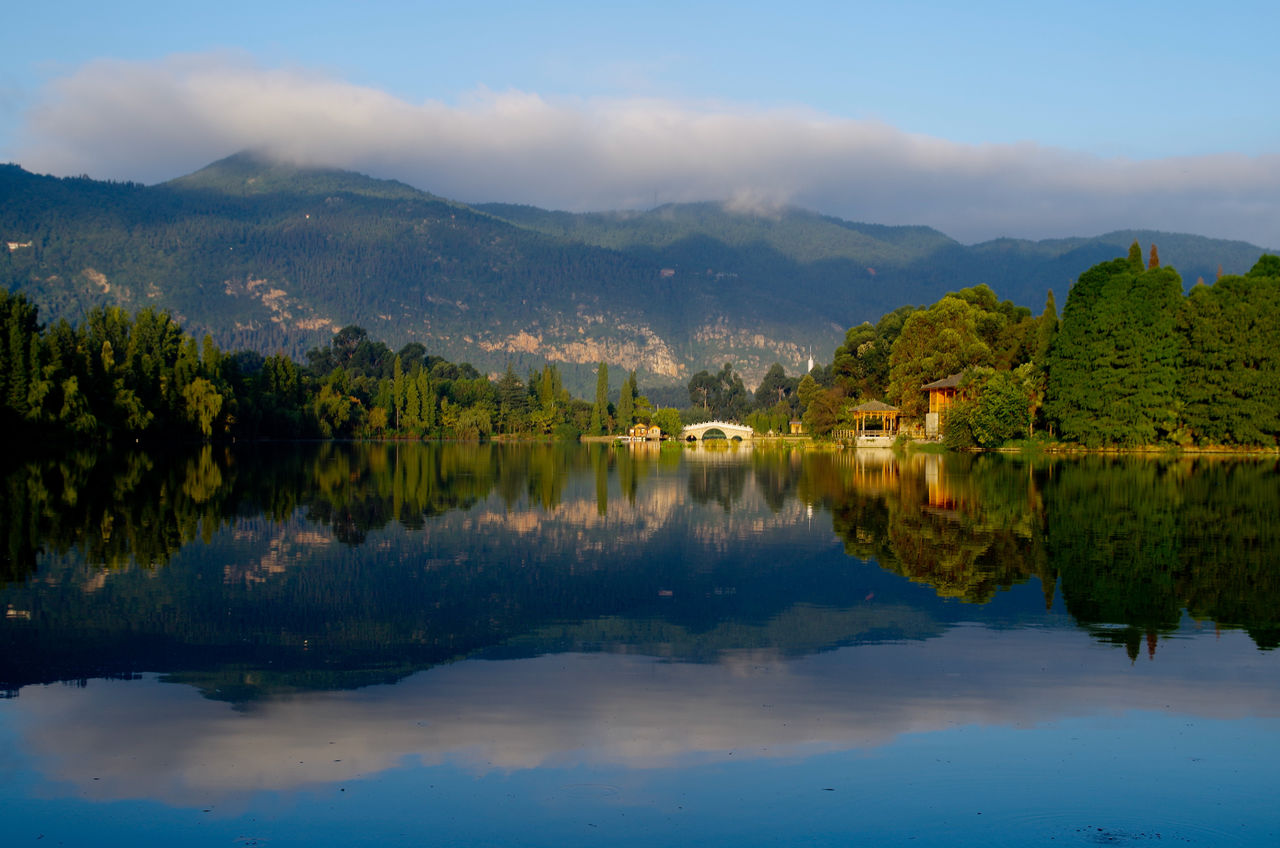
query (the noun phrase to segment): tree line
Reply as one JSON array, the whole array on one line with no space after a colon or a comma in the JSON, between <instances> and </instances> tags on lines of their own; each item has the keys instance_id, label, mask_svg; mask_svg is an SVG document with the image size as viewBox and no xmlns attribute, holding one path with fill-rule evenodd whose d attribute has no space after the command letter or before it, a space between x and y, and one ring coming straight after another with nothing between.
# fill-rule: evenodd
<instances>
[{"instance_id":1,"label":"tree line","mask_svg":"<svg viewBox=\"0 0 1280 848\"><path fill-rule=\"evenodd\" d=\"M754 392L747 390L729 362L715 374L702 370L688 382L690 406L680 412L686 423L714 419L743 421L761 433L785 433L791 420L800 419L805 433L820 436L855 426L852 409L867 400L890 398L906 416L921 417L929 404L922 387L926 382L975 366L1004 371L1027 365L1044 344L1045 328L1056 329L1057 317L1051 299L1044 316L1034 318L1028 309L1000 300L987 285L977 285L947 295L928 309L905 305L883 316L876 324L864 323L848 330L843 344L835 349L830 365L817 365L801 376L788 376L780 363L774 363ZM1032 379L1029 369L1024 368L1018 379Z\"/></svg>"},{"instance_id":2,"label":"tree line","mask_svg":"<svg viewBox=\"0 0 1280 848\"><path fill-rule=\"evenodd\" d=\"M146 308L133 315L118 307L96 307L78 327L62 319L45 328L39 321L37 309L22 295L0 291L0 423L5 431L45 443L100 443L136 440L207 440L225 438L481 438L502 435L569 438L593 431L598 406L572 397L551 363L521 379L511 367L494 381L467 363L458 364L428 353L420 343L411 343L394 352L355 325L343 328L325 345L308 351L303 365L282 353L264 356L252 351L224 352L207 335L197 343L167 312ZM632 373L630 418L649 415L647 400L638 396ZM613 426L618 407L606 405L604 421Z\"/></svg>"},{"instance_id":3,"label":"tree line","mask_svg":"<svg viewBox=\"0 0 1280 848\"><path fill-rule=\"evenodd\" d=\"M988 447L1043 436L1092 447L1146 445L1275 445L1280 437L1280 351L1280 257L1264 255L1247 274L1195 285L1186 296L1176 270L1161 266L1154 245L1146 262L1136 241L1128 256L1096 265L1078 277L1059 320L1052 290L1039 317L979 285L948 294L929 307L906 306L850 329L829 363L797 378L775 363L752 393L730 364L691 377L686 409L654 408L630 370L613 401L606 362L599 363L595 402L572 398L553 363L520 377L510 364L497 380L432 354L415 341L394 352L354 325L307 353L305 366L281 352L265 357L252 351L224 352L207 335L198 343L167 312L146 308L131 316L120 307L97 307L76 327L61 319L46 328L26 296L0 291L0 422L8 432L54 441L245 438L477 438L508 436L571 438L621 433L638 421L675 433L685 424L714 419L744 421L760 432L785 432L798 417L807 433L820 436L854 426L853 409L868 399L888 399L908 418L920 419L927 409L926 382L962 373L959 397L949 410L944 434L951 447Z\"/></svg>"},{"instance_id":4,"label":"tree line","mask_svg":"<svg viewBox=\"0 0 1280 848\"><path fill-rule=\"evenodd\" d=\"M994 447L1025 439L1051 439L1091 447L1157 445L1275 446L1280 440L1280 348L1280 257L1264 254L1245 275L1221 276L1210 286L1201 279L1186 295L1177 271L1161 264L1154 244L1147 259L1136 241L1127 256L1095 265L1077 278L1059 320L1052 290L1041 315L998 298L986 284L949 293L930 307L904 306L871 323L850 327L828 366L819 366L800 378L788 378L776 363L753 396L746 391L728 363L717 375L703 371L688 382L691 406L684 415L748 421L760 432L782 432L785 417L802 417L805 432L820 436L854 425L853 408L868 400L889 400L905 418L920 420L928 410L927 383L960 373L959 395L946 414L945 440L950 447Z\"/></svg>"}]
</instances>

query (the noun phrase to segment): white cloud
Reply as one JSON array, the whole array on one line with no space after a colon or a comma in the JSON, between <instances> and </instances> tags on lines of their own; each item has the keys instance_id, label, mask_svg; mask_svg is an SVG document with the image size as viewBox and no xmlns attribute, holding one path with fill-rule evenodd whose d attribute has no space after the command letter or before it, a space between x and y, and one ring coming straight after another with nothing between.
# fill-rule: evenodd
<instances>
[{"instance_id":1,"label":"white cloud","mask_svg":"<svg viewBox=\"0 0 1280 848\"><path fill-rule=\"evenodd\" d=\"M476 90L454 102L413 103L303 69L264 69L242 54L200 54L147 63L102 60L50 85L30 111L14 159L34 171L153 182L173 178L243 148L260 148L309 163L351 168L469 202L497 200L574 210L648 207L656 201L732 200L747 210L793 203L854 220L898 224L929 224L967 242L1004 235L1027 237L1088 235L1119 228L1150 228L1242 239L1268 246L1280 246L1280 155L1250 156L1231 154L1149 160L1106 159L1028 143L974 146L906 133L881 123L837 118L805 110L761 110L735 104L678 102L658 99L548 99L531 92Z\"/></svg>"}]
</instances>

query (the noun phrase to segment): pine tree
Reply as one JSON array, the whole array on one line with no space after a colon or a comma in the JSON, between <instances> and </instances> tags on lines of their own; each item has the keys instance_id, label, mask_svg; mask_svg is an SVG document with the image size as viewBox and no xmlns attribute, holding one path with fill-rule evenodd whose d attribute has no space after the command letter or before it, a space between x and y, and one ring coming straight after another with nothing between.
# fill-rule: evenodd
<instances>
[{"instance_id":1,"label":"pine tree","mask_svg":"<svg viewBox=\"0 0 1280 848\"><path fill-rule=\"evenodd\" d=\"M1047 294L1046 304L1037 324L1036 331L1035 349L1033 355L1033 361L1040 367L1045 367L1050 349L1059 329L1059 323L1054 294L1051 288Z\"/></svg>"},{"instance_id":2,"label":"pine tree","mask_svg":"<svg viewBox=\"0 0 1280 848\"><path fill-rule=\"evenodd\" d=\"M1128 255L1128 268L1135 273L1139 273L1143 270L1144 266L1142 258L1142 251L1139 242L1135 239L1130 247Z\"/></svg>"},{"instance_id":3,"label":"pine tree","mask_svg":"<svg viewBox=\"0 0 1280 848\"><path fill-rule=\"evenodd\" d=\"M414 409L416 426L420 431L431 432L435 425L435 394L431 385L431 379L427 369L419 368L416 372L413 382L417 398L417 405Z\"/></svg>"},{"instance_id":4,"label":"pine tree","mask_svg":"<svg viewBox=\"0 0 1280 848\"><path fill-rule=\"evenodd\" d=\"M31 348L30 339L38 333L36 308L28 303L22 295L11 297L6 292L0 303L0 318L3 322L4 342L0 358L0 386L3 390L0 401L16 417L21 418L27 413L31 373L29 357Z\"/></svg>"},{"instance_id":5,"label":"pine tree","mask_svg":"<svg viewBox=\"0 0 1280 848\"><path fill-rule=\"evenodd\" d=\"M1135 269L1135 252L1131 249L1129 258L1100 264L1083 273L1070 291L1058 335L1050 350L1045 409L1048 417L1058 422L1063 437L1089 444L1151 444L1170 434L1176 426L1180 350L1174 324L1181 300L1181 280L1171 268Z\"/></svg>"},{"instance_id":6,"label":"pine tree","mask_svg":"<svg viewBox=\"0 0 1280 848\"><path fill-rule=\"evenodd\" d=\"M436 432L439 426L438 421L437 407L438 401L435 391L426 375L425 369L419 372L423 375L422 381L423 385L420 391L421 405L421 419L423 428L426 434L430 435Z\"/></svg>"},{"instance_id":7,"label":"pine tree","mask_svg":"<svg viewBox=\"0 0 1280 848\"><path fill-rule=\"evenodd\" d=\"M1280 356L1274 342L1280 335L1280 265L1275 278L1264 277L1261 262L1244 277L1225 276L1212 286L1194 286L1178 315L1178 329L1181 337L1183 365L1180 393L1182 419L1192 440L1205 444L1274 445L1280 436L1280 410L1273 401L1280 392Z\"/></svg>"},{"instance_id":8,"label":"pine tree","mask_svg":"<svg viewBox=\"0 0 1280 848\"><path fill-rule=\"evenodd\" d=\"M405 383L401 356L397 355L393 362L392 390L393 400L393 427L397 429L401 426L401 420L404 404Z\"/></svg>"},{"instance_id":9,"label":"pine tree","mask_svg":"<svg viewBox=\"0 0 1280 848\"><path fill-rule=\"evenodd\" d=\"M600 361L598 369L595 404L592 412L591 427L593 433L599 435L606 433L608 414L608 368L606 362Z\"/></svg>"},{"instance_id":10,"label":"pine tree","mask_svg":"<svg viewBox=\"0 0 1280 848\"><path fill-rule=\"evenodd\" d=\"M527 393L524 385L515 374L511 363L509 362L506 371L497 385L500 425L506 433L513 433L524 429L524 422L527 400Z\"/></svg>"},{"instance_id":11,"label":"pine tree","mask_svg":"<svg viewBox=\"0 0 1280 848\"><path fill-rule=\"evenodd\" d=\"M554 411L556 403L555 386L552 373L552 368L551 364L545 364L538 385L538 396L540 407L549 412Z\"/></svg>"},{"instance_id":12,"label":"pine tree","mask_svg":"<svg viewBox=\"0 0 1280 848\"><path fill-rule=\"evenodd\" d=\"M422 423L420 414L421 400L417 380L409 380L405 388L402 413L400 419L402 426L414 432L420 432Z\"/></svg>"},{"instance_id":13,"label":"pine tree","mask_svg":"<svg viewBox=\"0 0 1280 848\"><path fill-rule=\"evenodd\" d=\"M634 422L634 391L632 379L623 380L620 392L620 398L617 413L618 424L625 432ZM634 370L630 375L634 379Z\"/></svg>"}]
</instances>

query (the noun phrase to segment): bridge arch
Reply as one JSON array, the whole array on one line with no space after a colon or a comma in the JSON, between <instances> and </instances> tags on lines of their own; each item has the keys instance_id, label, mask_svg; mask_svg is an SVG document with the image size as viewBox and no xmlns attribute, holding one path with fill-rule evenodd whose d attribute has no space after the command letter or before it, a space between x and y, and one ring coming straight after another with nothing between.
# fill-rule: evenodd
<instances>
[{"instance_id":1,"label":"bridge arch","mask_svg":"<svg viewBox=\"0 0 1280 848\"><path fill-rule=\"evenodd\" d=\"M706 439L709 433L717 432L727 439L751 440L755 433L750 427L735 423L720 421L709 421L685 426L681 431L680 438L684 440L696 440L700 441Z\"/></svg>"}]
</instances>

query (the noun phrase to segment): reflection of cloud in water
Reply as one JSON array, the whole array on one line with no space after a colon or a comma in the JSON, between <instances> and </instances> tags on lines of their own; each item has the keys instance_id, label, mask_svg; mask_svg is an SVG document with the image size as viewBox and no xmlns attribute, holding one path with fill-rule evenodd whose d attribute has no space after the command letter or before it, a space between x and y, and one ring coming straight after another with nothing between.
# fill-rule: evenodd
<instances>
[{"instance_id":1,"label":"reflection of cloud in water","mask_svg":"<svg viewBox=\"0 0 1280 848\"><path fill-rule=\"evenodd\" d=\"M1280 693L1273 684L1276 657L1254 651L1240 634L1223 634L1239 646L1198 639L1170 639L1157 662L1116 662L1116 655L1073 631L995 631L963 626L929 642L850 648L789 662L767 652L730 654L718 664L696 665L621 655L552 655L530 660L465 662L417 674L397 685L296 696L235 711L175 684L94 681L86 691L63 687L29 687L5 708L22 729L35 765L49 780L71 782L77 792L99 799L147 797L184 805L238 798L258 789L286 790L369 775L410 762L454 764L478 773L555 765L610 764L647 768L747 757L789 757L883 745L903 733L936 731L967 724L1028 726L1080 715L1154 709L1209 717L1280 716Z\"/></svg>"}]
</instances>

